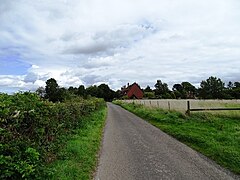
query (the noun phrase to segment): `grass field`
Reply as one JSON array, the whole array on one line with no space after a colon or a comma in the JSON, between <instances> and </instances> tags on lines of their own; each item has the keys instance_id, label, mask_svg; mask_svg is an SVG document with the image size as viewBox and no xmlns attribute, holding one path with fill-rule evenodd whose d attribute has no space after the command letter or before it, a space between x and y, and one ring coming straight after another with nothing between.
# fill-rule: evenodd
<instances>
[{"instance_id":1,"label":"grass field","mask_svg":"<svg viewBox=\"0 0 240 180\"><path fill-rule=\"evenodd\" d=\"M54 172L51 177L51 179L62 180L67 180L92 179L97 163L97 157L101 142L102 137L102 133L105 122L106 116L106 108L93 113L85 119L87 123L84 126L84 128L78 129L76 135L67 140L66 144L63 149L59 149L58 156L56 161L50 165L49 169Z\"/></svg>"},{"instance_id":2,"label":"grass field","mask_svg":"<svg viewBox=\"0 0 240 180\"><path fill-rule=\"evenodd\" d=\"M185 116L185 114L175 111L170 111L159 109L153 108L149 108L142 105L138 105L131 103L124 103L120 101L114 102L120 105L131 112L141 117L160 129L196 150L207 156L215 161L219 164L240 175L240 119L238 115L223 114L199 113L195 113L190 116Z\"/></svg>"}]
</instances>

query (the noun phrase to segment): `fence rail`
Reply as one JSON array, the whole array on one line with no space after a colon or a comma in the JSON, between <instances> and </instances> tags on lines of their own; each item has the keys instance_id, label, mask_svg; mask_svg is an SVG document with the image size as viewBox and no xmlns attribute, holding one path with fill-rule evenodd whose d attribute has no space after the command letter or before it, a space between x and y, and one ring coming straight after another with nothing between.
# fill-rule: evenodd
<instances>
[{"instance_id":1,"label":"fence rail","mask_svg":"<svg viewBox=\"0 0 240 180\"><path fill-rule=\"evenodd\" d=\"M187 101L187 109L186 114L189 115L190 115L190 112L193 111L223 111L236 110L240 110L240 108L191 108L190 103L190 101Z\"/></svg>"},{"instance_id":2,"label":"fence rail","mask_svg":"<svg viewBox=\"0 0 240 180\"><path fill-rule=\"evenodd\" d=\"M179 111L183 113L189 114L194 111L235 111L240 110L240 101L239 99L233 100L206 100L186 99L179 100L173 99L143 99L141 100L122 100L123 102L140 104L148 107L159 108L170 110L174 110ZM234 106L232 107L229 106Z\"/></svg>"}]
</instances>

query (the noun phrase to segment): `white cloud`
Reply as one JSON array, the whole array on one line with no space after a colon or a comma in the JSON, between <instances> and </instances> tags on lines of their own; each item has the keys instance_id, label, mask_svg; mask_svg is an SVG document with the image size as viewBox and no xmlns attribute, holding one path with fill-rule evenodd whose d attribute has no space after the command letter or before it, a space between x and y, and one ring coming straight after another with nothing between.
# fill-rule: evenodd
<instances>
[{"instance_id":1,"label":"white cloud","mask_svg":"<svg viewBox=\"0 0 240 180\"><path fill-rule=\"evenodd\" d=\"M184 0L159 1L151 0L135 0L131 1L123 0L118 2L107 0L91 0L87 1L69 0L52 1L48 0L38 0L34 1L26 0L0 1L0 59L14 55L20 58L21 62L32 65L24 75L0 74L0 90L8 91L9 88L15 89L33 89L40 85L43 86L45 81L51 77L56 78L61 86L74 86L96 84L103 82L109 83L112 88L119 88L127 82L138 82L142 85L153 85L158 78L170 84L186 81L196 83L212 75L227 80L240 81L240 73L239 69L240 63L240 22L240 2L236 0L214 0L210 1Z\"/></svg>"}]
</instances>

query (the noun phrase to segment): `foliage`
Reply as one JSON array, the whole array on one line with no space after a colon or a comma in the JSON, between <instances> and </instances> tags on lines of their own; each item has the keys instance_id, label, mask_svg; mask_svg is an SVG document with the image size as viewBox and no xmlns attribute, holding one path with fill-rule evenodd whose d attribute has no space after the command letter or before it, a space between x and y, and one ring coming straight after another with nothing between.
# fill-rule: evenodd
<instances>
[{"instance_id":1,"label":"foliage","mask_svg":"<svg viewBox=\"0 0 240 180\"><path fill-rule=\"evenodd\" d=\"M76 179L92 179L92 173L95 169L98 157L96 156L99 150L101 142L103 129L105 122L106 116L106 112L107 112L106 108L101 109L94 112L89 115L84 117L84 122L86 122L81 129L76 130L76 134L68 139L65 146L62 147L57 154L57 160L49 165L49 169L54 169L52 176L51 174L51 179L67 179L71 180Z\"/></svg>"},{"instance_id":2,"label":"foliage","mask_svg":"<svg viewBox=\"0 0 240 180\"><path fill-rule=\"evenodd\" d=\"M188 117L183 114L179 112L171 111L167 111L160 109L148 108L141 105L131 104L127 104L119 101L115 102L128 110L143 118L148 121L152 124L157 127L181 141L214 160L221 165L231 170L236 173L240 174L240 140L239 136L240 130L240 124L239 120L235 116L223 115L217 115L206 113L195 113Z\"/></svg>"},{"instance_id":3,"label":"foliage","mask_svg":"<svg viewBox=\"0 0 240 180\"><path fill-rule=\"evenodd\" d=\"M112 101L116 95L114 91L110 89L108 85L104 84L102 84L98 86L99 95L97 96L100 98L102 98L106 101Z\"/></svg>"},{"instance_id":4,"label":"foliage","mask_svg":"<svg viewBox=\"0 0 240 180\"><path fill-rule=\"evenodd\" d=\"M144 90L144 94L146 92L153 92L153 90L149 87L151 86L147 86Z\"/></svg>"},{"instance_id":5,"label":"foliage","mask_svg":"<svg viewBox=\"0 0 240 180\"><path fill-rule=\"evenodd\" d=\"M86 87L86 94L90 95L94 97L102 98L106 101L111 101L118 96L117 93L110 89L108 85L104 84L100 84L102 85L96 86L96 85L88 87L87 89Z\"/></svg>"},{"instance_id":6,"label":"foliage","mask_svg":"<svg viewBox=\"0 0 240 180\"><path fill-rule=\"evenodd\" d=\"M167 84L162 82L161 80L157 80L157 82L155 85L155 89L152 90L148 85L144 90L145 96L143 97L150 99L148 96L148 93L153 91L155 93L155 97L153 98L162 99L194 99L198 98L203 99L240 99L240 82L229 82L225 88L224 84L225 85L223 81L219 78L211 76L207 79L202 81L199 88L198 89L193 85L189 82L185 81L179 84L177 83L173 85L172 91L169 90Z\"/></svg>"},{"instance_id":7,"label":"foliage","mask_svg":"<svg viewBox=\"0 0 240 180\"><path fill-rule=\"evenodd\" d=\"M155 85L155 89L151 89L149 85L143 90L144 94L144 98L151 99L197 99L195 98L204 99L240 99L240 82L229 82L226 87L220 78L210 76L208 79L202 81L198 89L193 85L189 82L185 81L178 84L178 83L173 85L172 91L169 90L167 83L163 83L161 80L157 80ZM45 83L47 84L45 89L41 87L36 91L40 96L53 102L62 102L66 100L77 96L85 98L92 97L102 98L106 101L111 101L115 99L128 99L128 97L124 97L125 93L124 90L125 88L115 91L110 88L107 84L93 85L86 88L82 84L78 88L71 86L67 89L59 87L55 79L51 78Z\"/></svg>"},{"instance_id":8,"label":"foliage","mask_svg":"<svg viewBox=\"0 0 240 180\"><path fill-rule=\"evenodd\" d=\"M206 81L202 81L200 85L201 86L200 91L200 92L199 96L204 99L219 99L223 98L224 83L222 82L220 78L215 77L211 76Z\"/></svg>"},{"instance_id":9,"label":"foliage","mask_svg":"<svg viewBox=\"0 0 240 180\"><path fill-rule=\"evenodd\" d=\"M110 87L106 84L102 84L98 86L94 85L89 87L85 89L84 85L80 85L78 88L71 86L67 89L59 87L57 82L55 79L51 78L46 81L46 85L45 89L41 87L37 89L36 93L48 100L54 102L62 102L77 96L82 97L85 99L89 97L93 97L102 98L106 101L111 101L119 96L118 93L109 88Z\"/></svg>"},{"instance_id":10,"label":"foliage","mask_svg":"<svg viewBox=\"0 0 240 180\"><path fill-rule=\"evenodd\" d=\"M227 86L227 88L225 88L223 94L224 94L224 98L227 99L240 99L240 82L235 82L233 83L230 81Z\"/></svg>"},{"instance_id":11,"label":"foliage","mask_svg":"<svg viewBox=\"0 0 240 180\"><path fill-rule=\"evenodd\" d=\"M169 94L170 90L168 89L168 85L166 83L162 83L162 82L161 80L157 80L157 81L154 87L155 87L155 95L160 98L167 98L172 96L170 95Z\"/></svg>"},{"instance_id":12,"label":"foliage","mask_svg":"<svg viewBox=\"0 0 240 180\"><path fill-rule=\"evenodd\" d=\"M144 98L149 99L154 99L155 97L155 96L154 92L144 92Z\"/></svg>"},{"instance_id":13,"label":"foliage","mask_svg":"<svg viewBox=\"0 0 240 180\"><path fill-rule=\"evenodd\" d=\"M63 98L64 89L60 89L58 85L56 80L52 78L50 80L49 78L46 82L46 86L45 91L46 92L45 97L50 101L55 102L60 101L61 103L64 99Z\"/></svg>"},{"instance_id":14,"label":"foliage","mask_svg":"<svg viewBox=\"0 0 240 180\"><path fill-rule=\"evenodd\" d=\"M80 97L85 97L86 95L86 91L84 86L82 85L80 85L77 90L77 95L82 96Z\"/></svg>"},{"instance_id":15,"label":"foliage","mask_svg":"<svg viewBox=\"0 0 240 180\"><path fill-rule=\"evenodd\" d=\"M74 129L82 127L83 123L83 117L103 106L104 102L98 99L84 100L80 98L63 103L57 103L55 104L47 101L43 101L37 94L25 92L26 93L19 93L12 95L0 94L0 138L1 142L0 147L0 164L1 166L0 179L38 179L39 175L43 173L43 164L54 160L54 152L59 148L60 144L58 137L64 134L71 133Z\"/></svg>"},{"instance_id":16,"label":"foliage","mask_svg":"<svg viewBox=\"0 0 240 180\"><path fill-rule=\"evenodd\" d=\"M195 98L196 93L196 89L191 83L187 82L183 82L180 84L175 84L173 85L173 89L172 89L174 94L177 99Z\"/></svg>"}]
</instances>

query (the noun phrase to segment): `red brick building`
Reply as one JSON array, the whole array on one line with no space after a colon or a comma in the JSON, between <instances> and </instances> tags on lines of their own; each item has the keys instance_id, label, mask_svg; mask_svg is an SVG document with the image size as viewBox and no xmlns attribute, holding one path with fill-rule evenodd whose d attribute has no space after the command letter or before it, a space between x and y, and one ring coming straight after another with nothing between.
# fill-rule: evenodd
<instances>
[{"instance_id":1,"label":"red brick building","mask_svg":"<svg viewBox=\"0 0 240 180\"><path fill-rule=\"evenodd\" d=\"M127 96L130 99L142 99L144 94L143 93L143 92L138 84L136 82L131 85L130 86L129 83L127 87L125 86L121 88L122 94L123 96Z\"/></svg>"}]
</instances>

